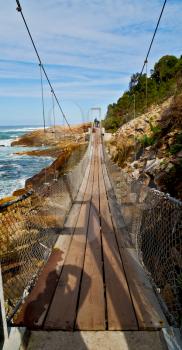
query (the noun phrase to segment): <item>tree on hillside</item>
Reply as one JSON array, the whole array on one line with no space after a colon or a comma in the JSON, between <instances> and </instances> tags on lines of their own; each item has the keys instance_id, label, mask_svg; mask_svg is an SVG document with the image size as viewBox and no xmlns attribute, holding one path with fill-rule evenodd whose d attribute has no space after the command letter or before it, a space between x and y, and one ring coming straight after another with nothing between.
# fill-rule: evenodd
<instances>
[{"instance_id":1,"label":"tree on hillside","mask_svg":"<svg viewBox=\"0 0 182 350\"><path fill-rule=\"evenodd\" d=\"M175 75L176 71L176 66L178 62L178 59L174 56L166 55L161 58L158 63L155 64L154 68L154 72L152 77L156 80L157 83L161 83L163 81L165 82L172 78Z\"/></svg>"},{"instance_id":2,"label":"tree on hillside","mask_svg":"<svg viewBox=\"0 0 182 350\"><path fill-rule=\"evenodd\" d=\"M182 55L179 59L174 56L170 55L165 55L156 63L150 77L146 77L146 73L140 76L139 72L132 75L129 84L129 89L118 99L117 103L109 104L105 120L103 123L106 129L114 132L119 127L127 121L134 117L134 96L135 94L136 108L136 115L142 113L153 103L159 103L170 96L174 95L177 91L178 92L182 91ZM146 81L147 83L147 100L146 97Z\"/></svg>"}]
</instances>

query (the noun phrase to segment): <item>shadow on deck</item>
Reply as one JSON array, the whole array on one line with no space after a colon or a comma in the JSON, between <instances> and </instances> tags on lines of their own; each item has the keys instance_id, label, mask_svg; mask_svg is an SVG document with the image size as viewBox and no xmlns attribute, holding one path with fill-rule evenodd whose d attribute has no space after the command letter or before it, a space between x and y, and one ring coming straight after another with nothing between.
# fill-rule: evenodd
<instances>
[{"instance_id":1,"label":"shadow on deck","mask_svg":"<svg viewBox=\"0 0 182 350\"><path fill-rule=\"evenodd\" d=\"M155 344L154 338L158 341L160 337L158 331L167 324L154 292L138 260L134 249L125 244L125 237L118 234L111 215L110 206L107 196L107 186L108 180L104 174L102 160L102 148L99 135L96 133L93 148L93 154L89 164L78 195L72 207L63 231L59 237L50 257L35 286L13 321L16 326L26 326L29 330L50 331L58 330L63 331L102 331L106 340L107 338L106 331L129 331L115 337L115 333L111 336L113 345L116 341L116 346L112 349L120 349L117 345L118 339L123 338L129 349L137 349L137 341L140 342L140 331L155 331L150 333L151 349L160 349L159 345ZM74 332L71 337L74 337L76 343L80 343L79 349L90 349L81 332ZM94 350L98 349L99 339L98 340ZM72 349L67 342L67 350ZM38 332L35 338L42 333ZM64 343L64 335L59 335L63 338Z\"/></svg>"}]
</instances>

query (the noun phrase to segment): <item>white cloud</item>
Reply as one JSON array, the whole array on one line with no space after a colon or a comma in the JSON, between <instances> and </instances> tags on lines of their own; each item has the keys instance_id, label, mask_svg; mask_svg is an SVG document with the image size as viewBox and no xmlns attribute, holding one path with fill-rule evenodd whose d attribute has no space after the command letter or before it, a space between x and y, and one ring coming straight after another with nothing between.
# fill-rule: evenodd
<instances>
[{"instance_id":1,"label":"white cloud","mask_svg":"<svg viewBox=\"0 0 182 350\"><path fill-rule=\"evenodd\" d=\"M119 97L120 91L127 88L130 75L135 72L140 70L160 12L163 0L81 0L33 0L29 1L21 0L23 11L29 25L43 61L48 65L47 70L50 77L53 81L56 89L65 97L73 96L87 101L89 97L99 97L107 99L107 103L113 102L114 98ZM4 80L0 85L0 96L28 96L35 97L39 96L38 68L31 63L37 62L36 57L22 21L20 14L16 12L16 2L11 0L6 0L1 4L0 19L2 34L0 38L1 55L0 60L0 78ZM181 55L181 39L182 33L181 18L182 2L178 0L169 0L167 4L149 60L149 70L158 58L166 53Z\"/></svg>"}]
</instances>

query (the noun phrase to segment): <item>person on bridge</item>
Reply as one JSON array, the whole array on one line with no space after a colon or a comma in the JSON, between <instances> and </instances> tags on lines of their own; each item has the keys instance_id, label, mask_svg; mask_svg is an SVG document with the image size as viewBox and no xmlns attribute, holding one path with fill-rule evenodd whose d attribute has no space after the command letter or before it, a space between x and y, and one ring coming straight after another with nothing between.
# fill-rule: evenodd
<instances>
[{"instance_id":1,"label":"person on bridge","mask_svg":"<svg viewBox=\"0 0 182 350\"><path fill-rule=\"evenodd\" d=\"M99 127L100 123L97 119L96 117L94 120L94 125L95 127Z\"/></svg>"}]
</instances>

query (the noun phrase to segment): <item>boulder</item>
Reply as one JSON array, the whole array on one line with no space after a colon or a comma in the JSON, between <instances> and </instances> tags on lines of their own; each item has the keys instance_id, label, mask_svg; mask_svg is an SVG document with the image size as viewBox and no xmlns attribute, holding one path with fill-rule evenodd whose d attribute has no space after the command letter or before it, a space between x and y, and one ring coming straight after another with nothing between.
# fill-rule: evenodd
<instances>
[{"instance_id":1,"label":"boulder","mask_svg":"<svg viewBox=\"0 0 182 350\"><path fill-rule=\"evenodd\" d=\"M159 172L160 167L161 159L157 158L156 159L148 160L146 164L146 166L144 170L144 172L154 175L158 170Z\"/></svg>"},{"instance_id":2,"label":"boulder","mask_svg":"<svg viewBox=\"0 0 182 350\"><path fill-rule=\"evenodd\" d=\"M27 190L23 188L24 189L19 189L13 192L13 196L21 196L27 194Z\"/></svg>"},{"instance_id":3,"label":"boulder","mask_svg":"<svg viewBox=\"0 0 182 350\"><path fill-rule=\"evenodd\" d=\"M140 170L136 169L132 172L132 176L136 179L138 179L139 175L139 171Z\"/></svg>"},{"instance_id":4,"label":"boulder","mask_svg":"<svg viewBox=\"0 0 182 350\"><path fill-rule=\"evenodd\" d=\"M137 169L139 166L139 162L138 161L134 161L131 163L131 167Z\"/></svg>"},{"instance_id":5,"label":"boulder","mask_svg":"<svg viewBox=\"0 0 182 350\"><path fill-rule=\"evenodd\" d=\"M140 175L138 179L143 184L147 186L148 186L151 181L151 179L149 175L145 173L144 173L140 174Z\"/></svg>"},{"instance_id":6,"label":"boulder","mask_svg":"<svg viewBox=\"0 0 182 350\"><path fill-rule=\"evenodd\" d=\"M165 169L165 172L168 173L170 172L173 167L174 169L174 166L170 161Z\"/></svg>"}]
</instances>

